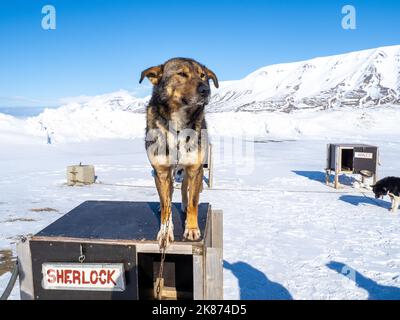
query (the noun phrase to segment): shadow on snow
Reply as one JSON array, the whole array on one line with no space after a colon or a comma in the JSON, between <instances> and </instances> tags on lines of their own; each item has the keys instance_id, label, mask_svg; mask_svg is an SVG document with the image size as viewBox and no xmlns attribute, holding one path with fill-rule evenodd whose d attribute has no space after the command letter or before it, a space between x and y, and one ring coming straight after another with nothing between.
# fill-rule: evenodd
<instances>
[{"instance_id":1,"label":"shadow on snow","mask_svg":"<svg viewBox=\"0 0 400 320\"><path fill-rule=\"evenodd\" d=\"M368 300L396 300L400 299L400 287L387 286L378 284L377 282L365 276L343 263L334 261L330 261L326 266L332 270L336 271L336 272L345 276L354 281L357 286L367 291L369 295Z\"/></svg>"},{"instance_id":2,"label":"shadow on snow","mask_svg":"<svg viewBox=\"0 0 400 320\"><path fill-rule=\"evenodd\" d=\"M240 291L240 300L292 300L293 298L287 289L278 283L271 281L264 273L248 264L241 261L233 263L229 263L225 259L223 264L224 268L231 271L238 280Z\"/></svg>"}]
</instances>

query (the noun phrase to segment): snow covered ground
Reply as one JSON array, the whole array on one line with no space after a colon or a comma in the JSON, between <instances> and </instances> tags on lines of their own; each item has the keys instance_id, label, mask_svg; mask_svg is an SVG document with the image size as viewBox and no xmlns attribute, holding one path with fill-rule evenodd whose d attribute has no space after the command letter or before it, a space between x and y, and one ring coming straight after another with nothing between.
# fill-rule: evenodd
<instances>
[{"instance_id":1,"label":"snow covered ground","mask_svg":"<svg viewBox=\"0 0 400 320\"><path fill-rule=\"evenodd\" d=\"M212 135L240 137L246 136L258 139L313 139L338 138L352 136L361 139L372 134L376 135L385 136L389 131L391 135L400 135L400 127L397 122L400 117L400 107L389 105L385 106L362 108L347 108L326 110L322 112L307 110L301 110L290 113L278 112L233 112L207 113L207 119L209 130ZM145 114L133 112L122 108L112 109L106 104L95 106L67 106L56 109L46 109L41 115L24 120L18 119L0 113L0 140L9 136L24 140L26 135L37 137L46 142L48 138L54 143L90 141L94 139L128 139L144 137L145 129Z\"/></svg>"},{"instance_id":2,"label":"snow covered ground","mask_svg":"<svg viewBox=\"0 0 400 320\"><path fill-rule=\"evenodd\" d=\"M226 299L400 299L400 216L388 213L389 200L376 200L348 186L339 192L324 185L323 176L326 143L332 140L343 142L371 142L381 147L381 161L380 176L398 175L398 155L400 151L399 132L395 131L392 136L383 136L384 127L377 125L375 132L364 127L361 134L344 122L341 136L327 137L313 125L301 124L313 134L306 135L286 133L286 139L276 141L276 136L265 131L257 135L257 143L247 142L247 153L228 152L230 144L216 138L216 133L231 133L221 126L213 125L212 115L209 123L213 128L215 147L215 190L203 190L201 201L211 203L213 207L224 210L224 295ZM157 201L158 197L151 175L151 169L145 154L142 137L87 139L83 141L69 141L47 144L44 133L33 134L26 123L4 115L0 120L0 227L0 250L11 249L15 255L15 242L20 235L37 232L85 200ZM82 187L66 187L65 182L65 166L79 162L95 164L98 181L105 183ZM10 273L5 273L0 278L0 293L4 289ZM385 116L391 128L396 129L390 117ZM179 192L175 192L174 201L180 201ZM17 287L11 297L18 300ZM314 120L325 116L321 113L316 113ZM117 186L108 184L122 184L131 186ZM36 210L44 208L53 209L45 211ZM240 112L235 117L240 121ZM380 121L376 116L371 121ZM254 122L254 128L261 122Z\"/></svg>"},{"instance_id":3,"label":"snow covered ground","mask_svg":"<svg viewBox=\"0 0 400 320\"><path fill-rule=\"evenodd\" d=\"M326 142L360 142L378 144L381 154L380 176L399 175L398 157L400 150L400 77L400 46L391 46L299 62L264 67L237 81L222 81L219 90L214 90L208 109L207 120L214 144L215 188L202 192L201 199L224 211L224 290L226 299L400 299L400 216L388 213L389 201L372 199L372 195L348 186L339 192L324 185L324 175ZM37 117L22 119L0 114L0 293L10 276L5 267L11 249L15 256L15 242L20 235L37 232L85 200L104 200L157 201L158 197L144 149L145 106L149 97L137 98L124 89L116 92L83 99L56 109L47 109ZM83 187L69 187L65 185L65 166L80 163L95 164L99 184ZM343 177L345 183L351 183L353 178ZM18 298L16 287L11 298ZM174 201L181 201L176 192Z\"/></svg>"}]
</instances>

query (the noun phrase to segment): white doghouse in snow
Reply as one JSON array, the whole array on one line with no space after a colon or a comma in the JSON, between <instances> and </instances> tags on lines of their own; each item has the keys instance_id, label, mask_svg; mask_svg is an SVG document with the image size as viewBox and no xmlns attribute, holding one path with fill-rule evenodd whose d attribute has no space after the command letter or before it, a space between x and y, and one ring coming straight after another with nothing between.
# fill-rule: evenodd
<instances>
[{"instance_id":1,"label":"white doghouse in snow","mask_svg":"<svg viewBox=\"0 0 400 320\"><path fill-rule=\"evenodd\" d=\"M379 161L379 154L378 147L376 146L364 144L327 144L327 164L325 169L326 173L326 184L330 184L330 179L332 172L334 175L334 186L337 190L340 186L339 179L339 174L360 174L362 178L361 184L365 187L365 178L373 178L373 185L377 180L377 169Z\"/></svg>"}]
</instances>

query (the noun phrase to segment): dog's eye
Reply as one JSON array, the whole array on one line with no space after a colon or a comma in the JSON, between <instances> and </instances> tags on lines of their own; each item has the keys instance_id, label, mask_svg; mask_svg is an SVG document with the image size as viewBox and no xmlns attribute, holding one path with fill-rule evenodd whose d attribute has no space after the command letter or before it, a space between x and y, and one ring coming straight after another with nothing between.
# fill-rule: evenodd
<instances>
[{"instance_id":1,"label":"dog's eye","mask_svg":"<svg viewBox=\"0 0 400 320\"><path fill-rule=\"evenodd\" d=\"M188 74L184 72L179 72L178 75L186 78L188 77Z\"/></svg>"}]
</instances>

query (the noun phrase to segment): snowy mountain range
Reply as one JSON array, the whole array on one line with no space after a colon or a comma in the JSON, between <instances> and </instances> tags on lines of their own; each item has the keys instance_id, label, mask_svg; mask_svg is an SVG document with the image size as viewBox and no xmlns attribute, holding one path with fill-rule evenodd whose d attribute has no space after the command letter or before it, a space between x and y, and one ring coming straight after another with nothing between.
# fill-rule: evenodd
<instances>
[{"instance_id":1,"label":"snowy mountain range","mask_svg":"<svg viewBox=\"0 0 400 320\"><path fill-rule=\"evenodd\" d=\"M371 133L387 135L388 127L394 133L400 130L397 119L400 113L400 45L367 50L291 63L273 65L261 68L240 80L232 81L221 81L219 89L213 88L210 103L207 107L207 119L211 134L236 136L246 134L262 137L296 138L300 136L320 136L331 137L337 134L358 135ZM130 138L144 135L145 118L144 111L150 97L138 98L126 90L119 91L72 102L56 109L45 109L39 116L29 118L20 125L25 129L19 128L17 119L0 114L0 130L20 132L25 131L30 134L49 137L56 141L78 141L101 138Z\"/></svg>"},{"instance_id":2,"label":"snowy mountain range","mask_svg":"<svg viewBox=\"0 0 400 320\"><path fill-rule=\"evenodd\" d=\"M364 107L384 105L400 105L400 45L366 50L325 57L316 58L304 61L267 66L257 70L240 80L230 81L221 81L219 89L213 88L213 92L207 112L245 111L280 111L289 113L295 110L304 109L310 109L323 110L344 107ZM123 90L118 92L94 97L89 101L80 105L80 107L115 109L144 113L145 106L149 98L137 98Z\"/></svg>"},{"instance_id":3,"label":"snowy mountain range","mask_svg":"<svg viewBox=\"0 0 400 320\"><path fill-rule=\"evenodd\" d=\"M278 111L289 112L299 109L317 109L322 110L341 107L362 107L389 104L400 105L400 45L353 52L339 55L317 58L305 61L267 66L260 69L250 74L241 80L222 82L219 90L215 91L208 110L212 112L231 111Z\"/></svg>"}]
</instances>

